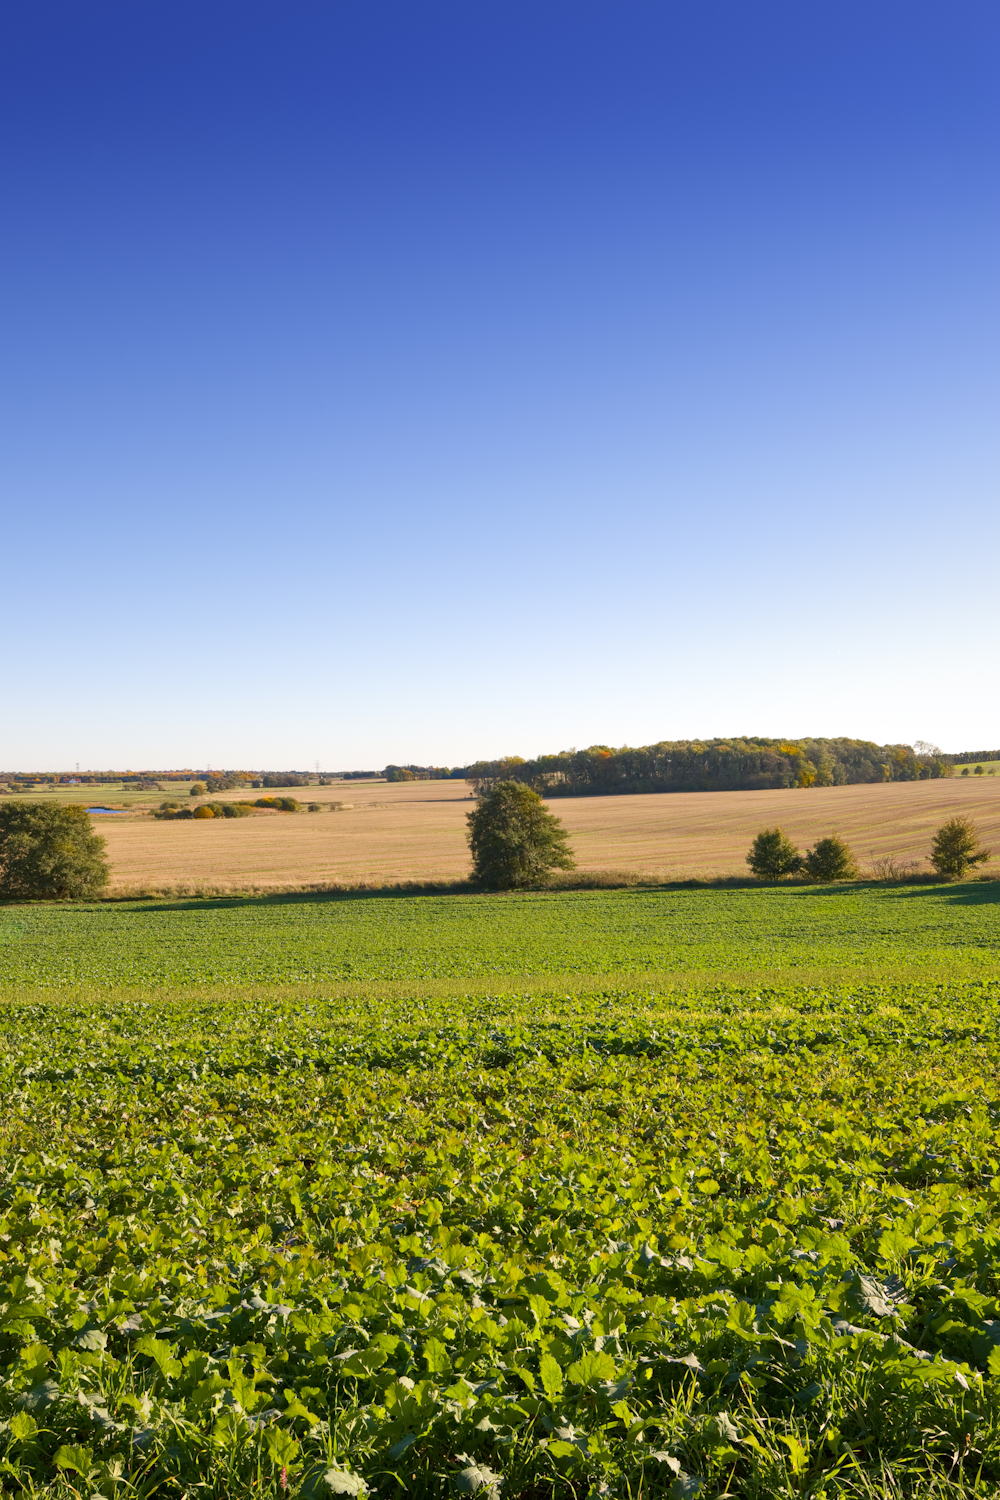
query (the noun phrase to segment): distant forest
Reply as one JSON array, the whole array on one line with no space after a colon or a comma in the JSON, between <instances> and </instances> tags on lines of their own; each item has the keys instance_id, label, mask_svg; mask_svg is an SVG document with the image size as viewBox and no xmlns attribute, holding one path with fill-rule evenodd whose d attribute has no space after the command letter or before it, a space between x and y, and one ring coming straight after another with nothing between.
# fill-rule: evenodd
<instances>
[{"instance_id":1,"label":"distant forest","mask_svg":"<svg viewBox=\"0 0 1000 1500\"><path fill-rule=\"evenodd\" d=\"M504 778L524 781L548 797L638 793L772 789L920 780L951 776L958 758L930 746L884 745L849 738L788 740L753 737L665 742L639 748L596 746L525 760L519 757L477 762L466 769L466 777L479 791Z\"/></svg>"}]
</instances>

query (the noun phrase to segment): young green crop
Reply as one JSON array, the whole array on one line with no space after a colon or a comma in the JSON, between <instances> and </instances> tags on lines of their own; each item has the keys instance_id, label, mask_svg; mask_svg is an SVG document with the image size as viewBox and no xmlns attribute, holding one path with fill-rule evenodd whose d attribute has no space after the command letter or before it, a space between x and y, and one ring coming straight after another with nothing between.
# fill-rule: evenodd
<instances>
[{"instance_id":1,"label":"young green crop","mask_svg":"<svg viewBox=\"0 0 1000 1500\"><path fill-rule=\"evenodd\" d=\"M205 1495L578 1496L995 1495L1000 1475L1000 983L697 986L669 993L639 981L601 989L471 981L460 996L419 998L427 968L537 962L647 964L649 953L757 956L765 942L789 964L812 942L850 953L954 953L966 963L991 954L990 907L921 892L853 907L824 892L695 892L653 904L545 896L496 901L410 902L326 902L326 930L307 902L250 908L262 926L224 925L248 907L113 908L118 925L98 928L105 911L6 911L22 929L3 949L38 986L0 1010L0 1467L5 1492L59 1496ZM354 1000L303 980L295 997L179 986L168 1000L121 990L81 1000L65 990L73 918L87 977L155 974L169 946L160 921L173 916L190 976L210 980L253 930L265 980L312 934L313 952L370 974L416 970L409 995Z\"/></svg>"},{"instance_id":2,"label":"young green crop","mask_svg":"<svg viewBox=\"0 0 1000 1500\"><path fill-rule=\"evenodd\" d=\"M100 985L283 984L322 981L416 981L662 972L718 974L721 978L752 970L835 967L876 973L930 966L964 977L977 977L987 963L1000 975L1000 930L996 918L1000 883L937 886L584 892L389 897L309 895L52 907L43 905L0 908L0 978L5 985Z\"/></svg>"}]
</instances>

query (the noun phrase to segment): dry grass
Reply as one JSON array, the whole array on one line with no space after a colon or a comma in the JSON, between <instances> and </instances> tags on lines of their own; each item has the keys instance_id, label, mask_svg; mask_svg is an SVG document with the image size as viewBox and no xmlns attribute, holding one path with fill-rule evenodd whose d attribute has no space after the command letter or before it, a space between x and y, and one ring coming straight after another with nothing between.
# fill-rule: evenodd
<instances>
[{"instance_id":1,"label":"dry grass","mask_svg":"<svg viewBox=\"0 0 1000 1500\"><path fill-rule=\"evenodd\" d=\"M107 838L115 891L221 895L249 891L459 881L469 872L464 815L473 805L464 782L419 782L393 785L312 787L299 795L326 805L343 802L342 810L295 814L265 813L247 819L159 822L135 812L94 822ZM791 791L669 794L555 800L550 804L569 830L581 873L595 884L747 875L743 856L759 829L778 823L803 847L835 829L852 845L864 869L876 858L889 856L924 870L932 833L947 817L967 813L1000 859L1000 778L982 778Z\"/></svg>"}]
</instances>

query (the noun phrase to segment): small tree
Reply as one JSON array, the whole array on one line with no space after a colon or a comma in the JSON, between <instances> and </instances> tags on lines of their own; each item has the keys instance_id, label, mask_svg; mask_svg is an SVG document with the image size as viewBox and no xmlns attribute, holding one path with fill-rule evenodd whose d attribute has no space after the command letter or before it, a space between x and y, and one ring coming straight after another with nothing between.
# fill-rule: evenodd
<instances>
[{"instance_id":1,"label":"small tree","mask_svg":"<svg viewBox=\"0 0 1000 1500\"><path fill-rule=\"evenodd\" d=\"M761 831L754 840L746 859L754 875L761 879L779 879L800 870L803 862L799 852L780 828Z\"/></svg>"},{"instance_id":2,"label":"small tree","mask_svg":"<svg viewBox=\"0 0 1000 1500\"><path fill-rule=\"evenodd\" d=\"M99 894L108 882L108 869L104 854L105 840L93 831L89 816L82 806L60 806L42 803L20 802L0 805L0 899L88 899Z\"/></svg>"},{"instance_id":3,"label":"small tree","mask_svg":"<svg viewBox=\"0 0 1000 1500\"><path fill-rule=\"evenodd\" d=\"M851 849L838 835L834 834L818 841L804 858L804 869L813 880L824 883L858 878L858 868Z\"/></svg>"},{"instance_id":4,"label":"small tree","mask_svg":"<svg viewBox=\"0 0 1000 1500\"><path fill-rule=\"evenodd\" d=\"M480 798L476 810L467 814L468 838L473 858L473 876L476 882L493 889L519 888L535 883L548 871L555 868L569 870L575 867L561 820L549 813L539 794L521 781L500 781Z\"/></svg>"},{"instance_id":5,"label":"small tree","mask_svg":"<svg viewBox=\"0 0 1000 1500\"><path fill-rule=\"evenodd\" d=\"M931 862L939 875L946 879L960 879L972 868L991 859L990 852L981 848L975 827L967 817L955 817L940 827L935 836L930 853Z\"/></svg>"},{"instance_id":6,"label":"small tree","mask_svg":"<svg viewBox=\"0 0 1000 1500\"><path fill-rule=\"evenodd\" d=\"M197 781L190 787L190 797L206 796L208 788L204 782Z\"/></svg>"}]
</instances>

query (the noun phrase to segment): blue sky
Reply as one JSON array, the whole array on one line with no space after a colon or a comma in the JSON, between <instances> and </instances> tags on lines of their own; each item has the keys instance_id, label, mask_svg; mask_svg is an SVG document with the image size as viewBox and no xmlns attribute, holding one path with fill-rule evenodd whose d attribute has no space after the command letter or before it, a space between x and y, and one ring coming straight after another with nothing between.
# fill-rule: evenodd
<instances>
[{"instance_id":1,"label":"blue sky","mask_svg":"<svg viewBox=\"0 0 1000 1500\"><path fill-rule=\"evenodd\" d=\"M703 735L840 734L980 749L997 744L998 196L1000 13L988 3L852 3L420 0L197 0L20 0L0 10L0 472L5 608L0 768L208 765L370 767Z\"/></svg>"}]
</instances>

